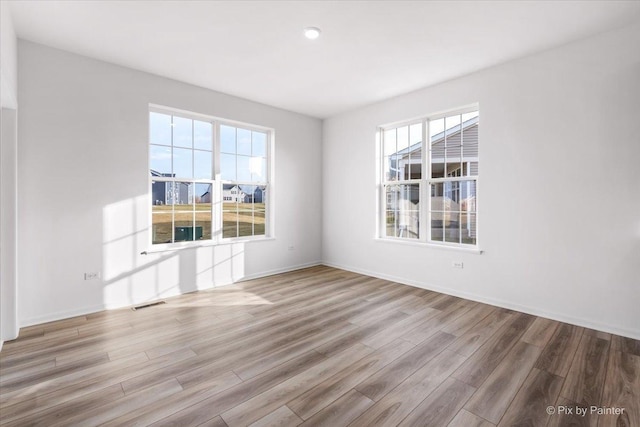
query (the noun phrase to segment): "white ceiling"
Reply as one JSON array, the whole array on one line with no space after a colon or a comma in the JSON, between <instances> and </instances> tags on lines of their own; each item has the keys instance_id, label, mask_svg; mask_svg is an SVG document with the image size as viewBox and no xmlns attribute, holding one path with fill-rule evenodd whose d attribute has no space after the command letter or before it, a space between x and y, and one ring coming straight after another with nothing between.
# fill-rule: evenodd
<instances>
[{"instance_id":1,"label":"white ceiling","mask_svg":"<svg viewBox=\"0 0 640 427\"><path fill-rule=\"evenodd\" d=\"M640 1L431 1L222 1L12 1L11 10L18 37L95 58L320 118L328 117L354 108L440 82L522 56L625 25L640 19ZM302 31L308 25L322 28L322 36L314 41L304 39Z\"/></svg>"}]
</instances>

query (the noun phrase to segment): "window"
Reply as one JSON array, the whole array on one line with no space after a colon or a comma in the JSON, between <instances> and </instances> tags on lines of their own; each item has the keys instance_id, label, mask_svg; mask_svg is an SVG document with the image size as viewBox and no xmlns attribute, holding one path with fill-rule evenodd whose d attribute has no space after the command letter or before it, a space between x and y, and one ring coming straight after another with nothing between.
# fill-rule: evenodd
<instances>
[{"instance_id":1,"label":"window","mask_svg":"<svg viewBox=\"0 0 640 427\"><path fill-rule=\"evenodd\" d=\"M195 114L154 107L149 111L149 140L151 211L151 236L153 244L171 244L181 242L206 241L216 242L224 239L262 237L268 235L267 218L268 209L267 196L269 187L268 164L272 131L253 126L235 124Z\"/></svg>"},{"instance_id":2,"label":"window","mask_svg":"<svg viewBox=\"0 0 640 427\"><path fill-rule=\"evenodd\" d=\"M404 239L458 246L477 246L477 192L479 159L478 154L478 140L479 113L477 108L463 110L392 126L380 128L381 139L380 196L381 214L379 236L383 238Z\"/></svg>"}]
</instances>

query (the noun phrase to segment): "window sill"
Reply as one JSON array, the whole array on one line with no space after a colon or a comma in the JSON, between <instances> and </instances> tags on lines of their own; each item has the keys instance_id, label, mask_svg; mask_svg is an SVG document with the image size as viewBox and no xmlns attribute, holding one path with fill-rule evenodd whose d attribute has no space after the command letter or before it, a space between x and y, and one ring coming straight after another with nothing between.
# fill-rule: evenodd
<instances>
[{"instance_id":1,"label":"window sill","mask_svg":"<svg viewBox=\"0 0 640 427\"><path fill-rule=\"evenodd\" d=\"M388 243L424 247L434 248L441 249L450 250L469 253L474 254L481 254L484 252L477 247L464 247L444 244L440 244L431 242L426 242L414 240L409 240L393 238L383 238L377 237L373 240L377 242Z\"/></svg>"},{"instance_id":2,"label":"window sill","mask_svg":"<svg viewBox=\"0 0 640 427\"><path fill-rule=\"evenodd\" d=\"M145 255L164 252L171 252L201 248L208 247L222 246L242 243L240 244L258 242L271 241L275 240L275 237L266 237L264 238L246 238L228 239L217 241L211 241L199 243L173 244L162 244L155 247L155 246L147 250L140 253L141 255Z\"/></svg>"}]
</instances>

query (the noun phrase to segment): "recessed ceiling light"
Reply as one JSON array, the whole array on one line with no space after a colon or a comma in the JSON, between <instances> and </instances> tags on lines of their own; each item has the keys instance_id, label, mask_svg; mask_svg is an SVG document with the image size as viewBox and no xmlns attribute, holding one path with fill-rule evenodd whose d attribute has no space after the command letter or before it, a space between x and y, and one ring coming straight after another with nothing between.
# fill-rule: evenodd
<instances>
[{"instance_id":1,"label":"recessed ceiling light","mask_svg":"<svg viewBox=\"0 0 640 427\"><path fill-rule=\"evenodd\" d=\"M307 27L309 28L305 28L304 33L305 37L312 40L317 39L320 35L321 31L319 28L315 27Z\"/></svg>"}]
</instances>

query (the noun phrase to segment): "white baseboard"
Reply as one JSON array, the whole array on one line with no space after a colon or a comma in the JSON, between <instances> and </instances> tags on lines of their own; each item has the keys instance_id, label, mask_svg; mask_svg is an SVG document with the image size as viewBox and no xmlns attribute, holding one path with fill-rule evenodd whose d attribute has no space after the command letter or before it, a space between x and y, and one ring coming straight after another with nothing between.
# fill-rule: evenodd
<instances>
[{"instance_id":1,"label":"white baseboard","mask_svg":"<svg viewBox=\"0 0 640 427\"><path fill-rule=\"evenodd\" d=\"M503 308L509 309L574 325L640 340L640 331L618 327L599 322L595 322L588 319L578 318L559 313L548 311L540 308L527 306L503 300L483 296L466 292L462 292L452 289L385 274L361 269L336 263L324 261L322 264L328 266L357 273L433 291L483 303Z\"/></svg>"},{"instance_id":2,"label":"white baseboard","mask_svg":"<svg viewBox=\"0 0 640 427\"><path fill-rule=\"evenodd\" d=\"M316 266L324 264L319 261L315 261L317 262L312 262L300 264L294 266L290 266L278 269L270 270L265 272L255 273L250 275L246 275L234 281L238 282L255 279L288 272Z\"/></svg>"}]
</instances>

